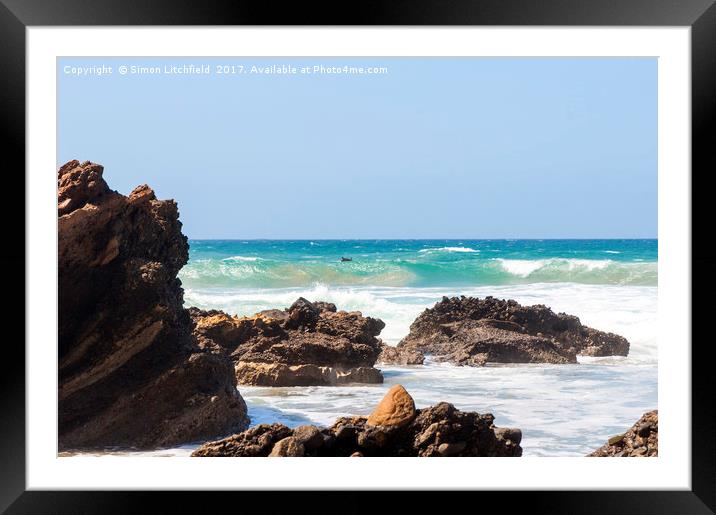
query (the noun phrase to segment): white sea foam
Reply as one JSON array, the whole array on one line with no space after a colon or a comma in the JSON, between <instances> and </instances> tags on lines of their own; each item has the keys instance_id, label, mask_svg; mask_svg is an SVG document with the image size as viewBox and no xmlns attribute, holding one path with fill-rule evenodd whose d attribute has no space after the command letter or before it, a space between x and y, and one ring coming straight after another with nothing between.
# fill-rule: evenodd
<instances>
[{"instance_id":1,"label":"white sea foam","mask_svg":"<svg viewBox=\"0 0 716 515\"><path fill-rule=\"evenodd\" d=\"M419 250L419 253L442 252L470 253L474 253L481 252L477 249L474 249L466 247L442 247L438 248L431 248L423 249Z\"/></svg>"},{"instance_id":2,"label":"white sea foam","mask_svg":"<svg viewBox=\"0 0 716 515\"><path fill-rule=\"evenodd\" d=\"M574 270L583 269L588 271L597 270L602 270L606 268L611 265L616 264L616 262L611 260L598 260L576 259L566 259L567 264L570 270ZM552 260L558 263L560 263L559 260Z\"/></svg>"},{"instance_id":3,"label":"white sea foam","mask_svg":"<svg viewBox=\"0 0 716 515\"><path fill-rule=\"evenodd\" d=\"M644 412L657 407L657 367L601 362L596 362L573 365L540 365L532 364L490 365L483 367L458 367L444 363L429 363L424 366L401 367L383 366L384 384L331 387L302 387L280 388L239 386L239 391L246 401L252 425L279 422L291 427L307 424L329 426L340 416L369 414L392 384L402 384L410 393L419 409L447 400L460 410L494 414L497 426L521 428L523 435L521 444L524 456L583 456L602 445L612 435L622 432L633 424ZM121 455L186 456L197 444L159 451L142 452L120 452Z\"/></svg>"},{"instance_id":4,"label":"white sea foam","mask_svg":"<svg viewBox=\"0 0 716 515\"><path fill-rule=\"evenodd\" d=\"M521 428L523 434L522 445L525 456L583 456L600 446L610 436L624 431L645 412L657 407L657 286L594 285L569 283L538 283L534 284L454 288L363 287L341 288L318 284L308 288L262 289L186 289L185 298L186 305L220 309L239 314L249 314L263 309L289 306L297 297L334 302L339 309L362 311L364 315L380 318L387 324L380 337L393 346L409 331L409 325L422 310L433 305L443 296L466 295L480 297L512 298L524 305L545 304L555 311L574 314L587 326L624 335L631 343L629 357L578 357L579 365L519 364L491 365L484 367L458 367L445 363L435 363L428 359L425 366L402 367L382 366L385 384L336 387L308 387L274 388L240 386L240 392L247 403L252 424L280 422L292 427L308 423L330 426L340 416L369 413L391 385L398 383L405 386L420 409L444 400L453 403L458 409L494 413L497 426ZM120 455L165 455L185 456L197 445L145 453L121 451Z\"/></svg>"},{"instance_id":5,"label":"white sea foam","mask_svg":"<svg viewBox=\"0 0 716 515\"><path fill-rule=\"evenodd\" d=\"M238 256L233 256L222 259L222 261L235 261L254 262L260 260L261 260L261 258L254 256L244 256L236 255Z\"/></svg>"},{"instance_id":6,"label":"white sea foam","mask_svg":"<svg viewBox=\"0 0 716 515\"><path fill-rule=\"evenodd\" d=\"M233 314L246 315L265 309L288 307L300 296L312 301L321 300L335 303L339 310L360 311L365 315L381 319L387 324L380 336L386 343L394 345L409 332L409 326L424 309L433 305L444 296L468 295L478 297L491 296L514 299L524 305L544 304L556 311L577 315L583 323L598 329L622 334L632 343L630 358L634 363L656 363L657 350L655 329L657 320L657 286L643 286L594 285L569 283L542 283L519 285L487 286L462 288L448 287L413 288L409 287L336 287L318 283L309 288L251 289L186 288L185 303L208 309L222 309Z\"/></svg>"},{"instance_id":7,"label":"white sea foam","mask_svg":"<svg viewBox=\"0 0 716 515\"><path fill-rule=\"evenodd\" d=\"M420 409L447 400L462 410L494 413L497 426L521 428L523 434L522 445L525 456L582 456L602 445L609 436L621 432L657 403L656 368L623 364L535 365L495 365L479 368L430 363L425 366L409 367L381 366L386 382L381 385L360 385L341 387L315 387L282 389L254 387L240 387L241 394L246 399L253 424L280 420L290 426L310 423L329 426L339 416L364 415L370 412L391 385L398 383L404 385ZM604 403L605 397L613 401Z\"/></svg>"},{"instance_id":8,"label":"white sea foam","mask_svg":"<svg viewBox=\"0 0 716 515\"><path fill-rule=\"evenodd\" d=\"M543 267L548 260L525 260L509 259L497 258L496 260L504 270L514 275L522 277L526 277L535 271Z\"/></svg>"},{"instance_id":9,"label":"white sea foam","mask_svg":"<svg viewBox=\"0 0 716 515\"><path fill-rule=\"evenodd\" d=\"M495 259L505 271L520 277L526 277L538 271L548 269L552 270L571 271L586 271L603 270L611 265L618 264L614 261L608 260L572 259L558 258L531 260L526 260L498 258Z\"/></svg>"}]
</instances>

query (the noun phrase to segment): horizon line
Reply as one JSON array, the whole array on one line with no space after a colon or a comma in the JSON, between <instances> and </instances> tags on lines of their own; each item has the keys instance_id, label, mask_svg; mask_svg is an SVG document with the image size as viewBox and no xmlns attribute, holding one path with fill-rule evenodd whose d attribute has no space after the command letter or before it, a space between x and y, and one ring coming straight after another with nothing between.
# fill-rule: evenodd
<instances>
[{"instance_id":1,"label":"horizon line","mask_svg":"<svg viewBox=\"0 0 716 515\"><path fill-rule=\"evenodd\" d=\"M592 241L596 240L609 241L617 241L658 240L658 237L604 238L521 238L518 237L514 238L280 238L244 238L190 237L186 236L189 240L238 241L422 241L426 240L437 241Z\"/></svg>"}]
</instances>

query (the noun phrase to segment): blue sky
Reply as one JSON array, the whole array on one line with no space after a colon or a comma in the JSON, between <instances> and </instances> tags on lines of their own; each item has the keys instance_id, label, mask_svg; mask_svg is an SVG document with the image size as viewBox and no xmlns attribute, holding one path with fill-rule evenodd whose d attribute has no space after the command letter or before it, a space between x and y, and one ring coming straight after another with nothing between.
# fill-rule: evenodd
<instances>
[{"instance_id":1,"label":"blue sky","mask_svg":"<svg viewBox=\"0 0 716 515\"><path fill-rule=\"evenodd\" d=\"M650 58L305 58L90 59L58 59L58 166L72 158L103 163L109 186L125 194L140 184L148 183L160 198L176 198L185 232L190 238L646 238L657 236L657 60ZM216 75L213 66L219 63L252 66L289 63L299 67L316 65L387 66L387 75ZM212 65L211 75L119 75L118 65L160 66L187 63ZM102 65L113 66L113 74L80 76L64 73L65 67Z\"/></svg>"}]
</instances>

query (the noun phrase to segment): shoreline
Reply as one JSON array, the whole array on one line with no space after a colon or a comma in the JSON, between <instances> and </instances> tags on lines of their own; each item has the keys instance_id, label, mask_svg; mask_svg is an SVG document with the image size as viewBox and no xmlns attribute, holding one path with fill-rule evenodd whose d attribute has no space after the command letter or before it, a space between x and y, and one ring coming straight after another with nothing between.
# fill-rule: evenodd
<instances>
[{"instance_id":1,"label":"shoreline","mask_svg":"<svg viewBox=\"0 0 716 515\"><path fill-rule=\"evenodd\" d=\"M505 451L493 446L492 424L522 438L527 455L581 455L602 445L607 428L619 429L658 404L655 319L657 292L654 262L635 263L656 256L656 241L639 244L549 243L565 257L545 256L545 242L512 241L446 245L446 241L380 244L369 252L354 240L333 245L262 242L274 250L223 248L190 249L173 200L159 200L146 184L125 197L107 187L101 165L71 161L58 170L59 276L60 280L59 413L60 449L142 449L151 453L187 448L185 442L214 442L218 434L235 434L270 422L274 437L289 438L288 424L328 426L351 414L358 416L337 434L339 453L350 448L339 434L385 439L363 423L389 386L405 385L415 418L399 438L435 434L434 449L404 446L376 451L357 442L363 452L395 452L449 455L489 455ZM441 440L433 424L452 424L462 419L478 425L450 437L467 440ZM244 279L260 280L267 274L283 288L248 288ZM610 443L604 452L627 453L642 437L639 428L622 449ZM431 355L423 367L375 365L377 361L422 362L424 353ZM401 342L400 352L382 353L388 343ZM202 275L210 277L218 271L218 284L202 284ZM410 276L417 285L388 288ZM297 289L309 287L310 295L296 299ZM260 437L265 427L236 439ZM305 274L292 288L291 274ZM474 287L458 286L472 276ZM603 258L606 253L620 254L617 260ZM577 353L604 357L577 359ZM309 258L309 269L297 264ZM234 318L225 311L249 315Z\"/></svg>"},{"instance_id":2,"label":"shoreline","mask_svg":"<svg viewBox=\"0 0 716 515\"><path fill-rule=\"evenodd\" d=\"M339 416L357 415L369 408L393 383L405 384L414 397L418 408L422 408L435 403L438 398L451 398L451 402L460 410L496 413L499 424L520 426L523 433L522 445L525 457L582 457L600 447L610 436L624 431L644 413L657 406L657 366L631 363L611 364L584 364L569 374L563 374L565 365L535 364L488 364L483 368L460 367L446 363L434 363L428 362L427 366L378 366L384 373L386 383L379 385L356 384L342 387L329 386L263 387L239 386L239 391L246 401L251 422L249 428L265 423L282 423L292 428L303 424L328 425ZM482 389L491 389L494 374L499 373L504 379L506 370L511 376L506 389L516 389L521 375L526 381L541 377L543 381L540 391L547 393L554 392L553 386L560 381L560 376L569 376L570 381L589 381L591 377L604 376L605 380L627 380L636 374L652 383L647 389L629 398L630 409L617 410L604 404L601 394L608 396L610 392L593 392L594 398L580 410L590 416L578 417L573 409L559 416L537 423L532 412L525 412L519 405L532 406L539 398L525 399L514 405L504 399L500 399L502 390L493 392L491 398L481 397L479 392L471 394L459 391L459 384L470 380L470 376L489 375L480 383ZM104 451L92 450L63 452L58 456L188 456L204 441L175 447L146 450L117 449ZM428 380L427 375L438 381L452 378L451 383L442 386L431 396L410 379L411 373L415 381ZM558 453L554 443L566 440L571 441ZM334 409L320 413L317 408L327 404L336 405ZM297 412L298 408L289 406L294 402L304 407L304 413ZM594 416L605 421L594 425ZM573 430L565 425L569 419L573 424Z\"/></svg>"}]
</instances>

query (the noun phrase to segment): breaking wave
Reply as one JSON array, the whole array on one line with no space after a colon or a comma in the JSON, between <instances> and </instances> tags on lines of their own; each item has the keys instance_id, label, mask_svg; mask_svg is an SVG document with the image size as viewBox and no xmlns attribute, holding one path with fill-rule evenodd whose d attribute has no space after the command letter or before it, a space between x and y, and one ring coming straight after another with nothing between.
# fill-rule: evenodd
<instances>
[{"instance_id":1,"label":"breaking wave","mask_svg":"<svg viewBox=\"0 0 716 515\"><path fill-rule=\"evenodd\" d=\"M658 267L656 262L617 261L611 260L554 258L533 260L496 258L443 261L415 258L378 259L372 258L357 258L347 263L317 259L299 260L264 259L256 257L234 256L229 258L193 260L180 271L181 281L190 286L247 287L270 288L311 286L318 283L341 286L356 286L365 285L398 287L409 286L423 287L449 285L486 285L571 282L586 284L636 285L655 286L658 280Z\"/></svg>"},{"instance_id":2,"label":"breaking wave","mask_svg":"<svg viewBox=\"0 0 716 515\"><path fill-rule=\"evenodd\" d=\"M440 248L433 248L423 249L419 250L419 253L440 252L474 253L481 252L478 250L466 247L442 247Z\"/></svg>"}]
</instances>

